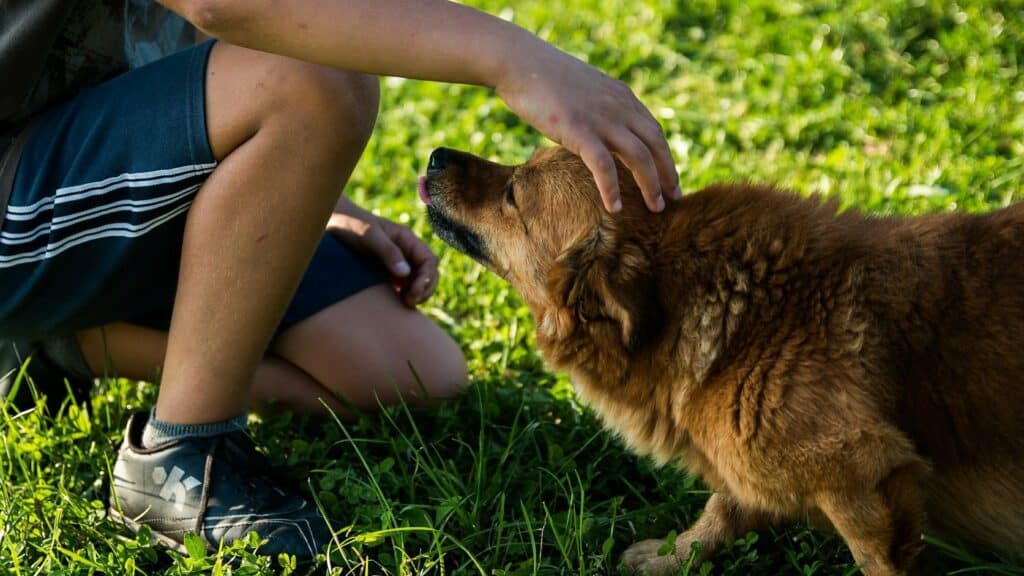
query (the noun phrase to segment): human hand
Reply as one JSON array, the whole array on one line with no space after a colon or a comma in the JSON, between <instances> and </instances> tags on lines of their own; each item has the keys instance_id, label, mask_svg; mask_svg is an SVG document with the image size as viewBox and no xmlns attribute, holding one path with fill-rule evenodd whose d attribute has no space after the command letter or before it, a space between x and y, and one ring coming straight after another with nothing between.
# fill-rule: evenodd
<instances>
[{"instance_id":1,"label":"human hand","mask_svg":"<svg viewBox=\"0 0 1024 576\"><path fill-rule=\"evenodd\" d=\"M624 83L609 77L595 68L546 44L533 44L534 51L521 52L505 69L496 87L498 94L515 113L550 138L580 156L593 174L605 206L610 212L617 212L621 207L620 192L613 154L617 155L632 173L650 210L658 212L664 208L664 196L677 200L681 194L672 156L660 126L653 116Z\"/></svg>"},{"instance_id":2,"label":"human hand","mask_svg":"<svg viewBox=\"0 0 1024 576\"><path fill-rule=\"evenodd\" d=\"M438 260L429 247L408 228L386 219L378 217L350 203L343 210L334 213L328 223L327 230L352 249L375 256L386 266L392 276L392 282L403 302L410 307L414 307L428 299L436 287L438 275Z\"/></svg>"}]
</instances>

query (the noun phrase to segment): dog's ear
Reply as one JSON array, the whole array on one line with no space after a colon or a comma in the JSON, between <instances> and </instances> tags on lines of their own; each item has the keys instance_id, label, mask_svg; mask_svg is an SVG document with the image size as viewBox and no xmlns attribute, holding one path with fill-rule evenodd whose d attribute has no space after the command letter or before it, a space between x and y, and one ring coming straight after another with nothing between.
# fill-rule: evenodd
<instances>
[{"instance_id":1,"label":"dog's ear","mask_svg":"<svg viewBox=\"0 0 1024 576\"><path fill-rule=\"evenodd\" d=\"M639 244L615 242L609 232L599 227L594 233L574 245L559 256L548 275L547 288L549 296L554 300L555 306L543 320L544 328L553 336L567 336L577 324L603 320L617 322L620 327L623 346L629 351L636 350L655 337L661 329L663 321L650 260Z\"/></svg>"}]
</instances>

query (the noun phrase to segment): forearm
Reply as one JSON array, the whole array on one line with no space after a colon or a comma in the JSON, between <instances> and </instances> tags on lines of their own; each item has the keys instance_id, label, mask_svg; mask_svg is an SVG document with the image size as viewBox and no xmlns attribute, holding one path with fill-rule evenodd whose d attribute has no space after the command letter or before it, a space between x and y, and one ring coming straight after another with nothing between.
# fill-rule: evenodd
<instances>
[{"instance_id":1,"label":"forearm","mask_svg":"<svg viewBox=\"0 0 1024 576\"><path fill-rule=\"evenodd\" d=\"M521 28L480 11L442 0L158 0L207 34L241 46L350 71L449 82L476 84L494 88L510 110L542 133L581 157L593 174L605 207L612 212L620 210L619 179L613 156L617 155L635 176L648 207L655 212L664 208L664 193L675 199L681 196L674 162L660 125L626 85L555 48Z\"/></svg>"},{"instance_id":2,"label":"forearm","mask_svg":"<svg viewBox=\"0 0 1024 576\"><path fill-rule=\"evenodd\" d=\"M182 15L205 33L235 44L347 70L377 74L497 87L509 60L526 61L554 49L523 29L480 11L446 1L406 0L290 0L286 2L271 0L159 0L166 6Z\"/></svg>"}]
</instances>

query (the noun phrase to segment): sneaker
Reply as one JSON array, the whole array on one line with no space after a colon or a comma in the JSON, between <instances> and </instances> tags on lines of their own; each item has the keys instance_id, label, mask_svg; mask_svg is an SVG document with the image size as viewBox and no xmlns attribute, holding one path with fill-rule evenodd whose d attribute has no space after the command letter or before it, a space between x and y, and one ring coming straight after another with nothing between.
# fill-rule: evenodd
<instances>
[{"instance_id":1,"label":"sneaker","mask_svg":"<svg viewBox=\"0 0 1024 576\"><path fill-rule=\"evenodd\" d=\"M282 488L268 476L269 463L255 448L248 436L241 430L212 437L199 437L173 441L151 448L143 448L141 444L142 433L149 416L148 412L140 412L130 418L114 469L109 510L110 516L135 531L143 524L149 526L155 537L163 544L184 553L184 538L187 533L197 534L204 540L210 551L215 551L220 543L229 544L253 531L266 541L257 552L262 555L293 554L301 564L311 563L332 538L331 526L308 501Z\"/></svg>"}]
</instances>

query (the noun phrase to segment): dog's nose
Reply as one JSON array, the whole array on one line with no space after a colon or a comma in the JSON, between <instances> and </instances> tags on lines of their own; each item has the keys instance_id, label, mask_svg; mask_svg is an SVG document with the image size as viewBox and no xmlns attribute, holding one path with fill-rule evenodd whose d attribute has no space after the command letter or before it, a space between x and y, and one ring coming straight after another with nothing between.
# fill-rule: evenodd
<instances>
[{"instance_id":1,"label":"dog's nose","mask_svg":"<svg viewBox=\"0 0 1024 576\"><path fill-rule=\"evenodd\" d=\"M430 155L427 170L432 171L442 170L446 168L448 163L448 151L444 148L437 148Z\"/></svg>"}]
</instances>

